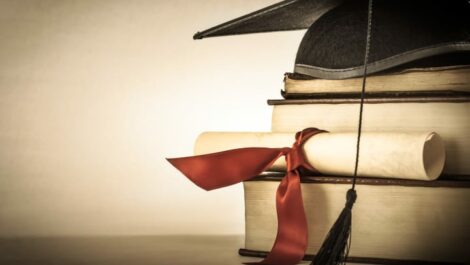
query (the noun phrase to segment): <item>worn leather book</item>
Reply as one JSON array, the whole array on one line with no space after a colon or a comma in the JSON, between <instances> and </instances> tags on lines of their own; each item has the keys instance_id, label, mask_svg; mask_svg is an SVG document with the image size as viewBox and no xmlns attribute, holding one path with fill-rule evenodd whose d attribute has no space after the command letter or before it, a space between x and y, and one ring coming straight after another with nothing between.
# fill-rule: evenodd
<instances>
[{"instance_id":1,"label":"worn leather book","mask_svg":"<svg viewBox=\"0 0 470 265\"><path fill-rule=\"evenodd\" d=\"M363 132L399 132L403 133L412 132L436 132L442 137L446 151L446 159L443 172L444 175L470 175L470 96L457 96L453 97L413 97L399 98L393 97L367 98L364 105ZM333 98L326 99L269 100L268 104L273 105L272 124L272 132L295 132L308 127L315 127L334 132L355 132L357 127L359 108L359 99L349 98Z\"/></svg>"},{"instance_id":2,"label":"worn leather book","mask_svg":"<svg viewBox=\"0 0 470 265\"><path fill-rule=\"evenodd\" d=\"M470 66L466 65L450 66L440 67L404 69L396 72L383 73L372 75L367 78L367 93L390 92L419 91L426 92L449 91L470 92ZM294 73L286 73L284 80L284 95L288 98L303 96L316 96L309 94L326 93L359 93L362 85L362 78L359 77L339 80L321 79Z\"/></svg>"},{"instance_id":3,"label":"worn leather book","mask_svg":"<svg viewBox=\"0 0 470 265\"><path fill-rule=\"evenodd\" d=\"M389 179L359 178L357 186L358 198L353 210L352 233L352 243L349 256L350 260L363 263L388 264L465 263L470 262L470 185L470 179L426 181ZM259 256L270 249L276 235L277 225L275 202L275 193L282 175L276 174L268 174L244 183L245 197L245 213L246 233L245 248L240 250L241 255ZM344 206L345 200L344 195L351 185L349 178L327 176L303 176L302 181L302 195L308 223L309 239L307 256L315 255L327 232Z\"/></svg>"}]
</instances>

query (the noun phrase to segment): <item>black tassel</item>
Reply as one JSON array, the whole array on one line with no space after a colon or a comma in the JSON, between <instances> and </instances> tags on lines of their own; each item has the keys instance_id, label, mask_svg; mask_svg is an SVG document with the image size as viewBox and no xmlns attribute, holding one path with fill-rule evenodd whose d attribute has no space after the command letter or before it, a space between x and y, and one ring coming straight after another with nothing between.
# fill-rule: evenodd
<instances>
[{"instance_id":1,"label":"black tassel","mask_svg":"<svg viewBox=\"0 0 470 265\"><path fill-rule=\"evenodd\" d=\"M355 189L349 189L347 193L345 206L338 218L328 233L326 238L311 264L312 265L326 265L345 264L348 250L349 250L348 245L351 232L352 209L357 197Z\"/></svg>"}]
</instances>

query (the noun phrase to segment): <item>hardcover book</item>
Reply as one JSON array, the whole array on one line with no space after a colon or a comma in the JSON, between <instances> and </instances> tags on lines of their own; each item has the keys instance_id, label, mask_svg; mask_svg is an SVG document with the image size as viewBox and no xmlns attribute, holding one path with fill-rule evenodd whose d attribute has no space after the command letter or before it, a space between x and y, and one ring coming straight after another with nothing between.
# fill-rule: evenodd
<instances>
[{"instance_id":1,"label":"hardcover book","mask_svg":"<svg viewBox=\"0 0 470 265\"><path fill-rule=\"evenodd\" d=\"M367 93L388 92L420 91L424 92L451 91L470 92L470 66L464 65L462 66L451 66L424 68L416 68L406 69L396 72L372 75L367 78ZM294 73L286 73L284 80L284 91L286 97L293 97L301 95L305 96L318 93L359 93L361 88L362 78L358 77L354 78L338 80L321 79Z\"/></svg>"},{"instance_id":2,"label":"hardcover book","mask_svg":"<svg viewBox=\"0 0 470 265\"><path fill-rule=\"evenodd\" d=\"M384 264L416 264L420 262L436 262L437 264L470 262L470 183L469 179L428 181L363 178L359 178L357 184L358 198L353 210L352 235L352 243L349 256L354 260L362 262L372 262ZM239 252L245 255L258 255L264 251L269 251L276 235L277 223L275 204L275 193L282 175L269 174L244 182L246 235L245 248ZM344 205L346 190L351 186L349 178L317 176L302 177L302 193L308 224L309 236L308 255L314 255L318 250L323 239Z\"/></svg>"},{"instance_id":3,"label":"hardcover book","mask_svg":"<svg viewBox=\"0 0 470 265\"><path fill-rule=\"evenodd\" d=\"M364 107L363 126L363 132L427 132L432 131L437 133L442 137L446 150L446 159L443 174L448 175L470 175L470 165L469 161L470 153L470 96L458 96L454 97L400 98L387 97L366 99ZM359 99L343 98L326 99L269 100L268 103L273 106L272 125L272 132L295 132L308 127L315 127L334 132L353 132L357 130L357 115L359 108Z\"/></svg>"}]
</instances>

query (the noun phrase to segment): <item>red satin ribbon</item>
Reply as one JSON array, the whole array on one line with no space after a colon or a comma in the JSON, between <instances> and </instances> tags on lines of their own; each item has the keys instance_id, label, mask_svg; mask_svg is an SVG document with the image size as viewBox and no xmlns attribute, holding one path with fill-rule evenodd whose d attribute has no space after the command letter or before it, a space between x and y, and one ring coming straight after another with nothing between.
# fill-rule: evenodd
<instances>
[{"instance_id":1,"label":"red satin ribbon","mask_svg":"<svg viewBox=\"0 0 470 265\"><path fill-rule=\"evenodd\" d=\"M299 168L303 167L311 171L317 171L306 162L302 148L303 143L312 136L325 131L314 128L308 128L296 133L296 140L291 148L243 148L197 156L169 159L167 160L198 186L206 190L216 189L238 183L258 175L269 168L281 155L286 157L287 170L286 174L278 186L276 197L276 204L278 220L278 229L276 239L270 252L264 260L255 264L286 265L294 265L301 261L306 252L308 235L306 216L304 210L300 184Z\"/></svg>"}]
</instances>

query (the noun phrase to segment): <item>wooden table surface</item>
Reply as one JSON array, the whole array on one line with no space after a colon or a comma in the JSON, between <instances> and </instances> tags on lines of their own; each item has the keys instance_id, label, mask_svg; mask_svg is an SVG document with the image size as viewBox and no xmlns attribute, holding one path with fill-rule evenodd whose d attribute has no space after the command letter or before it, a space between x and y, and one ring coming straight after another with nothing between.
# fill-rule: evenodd
<instances>
[{"instance_id":1,"label":"wooden table surface","mask_svg":"<svg viewBox=\"0 0 470 265\"><path fill-rule=\"evenodd\" d=\"M199 264L234 264L238 265L243 262L260 260L250 258L240 257L237 252L239 248L243 246L243 236L137 236L133 237L69 237L47 238L20 238L0 239L0 264L21 265L25 264L46 265L67 265L71 264L92 265L127 265L166 264L170 265Z\"/></svg>"},{"instance_id":2,"label":"wooden table surface","mask_svg":"<svg viewBox=\"0 0 470 265\"><path fill-rule=\"evenodd\" d=\"M6 238L0 239L0 265L7 265L105 265L185 265L194 264L215 265L239 265L244 262L259 261L259 258L242 257L238 255L238 249L244 246L243 236L129 236L125 237L82 237L30 238ZM303 262L300 264L309 264L309 262Z\"/></svg>"}]
</instances>

